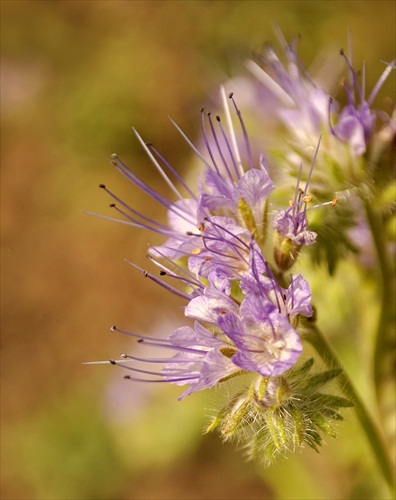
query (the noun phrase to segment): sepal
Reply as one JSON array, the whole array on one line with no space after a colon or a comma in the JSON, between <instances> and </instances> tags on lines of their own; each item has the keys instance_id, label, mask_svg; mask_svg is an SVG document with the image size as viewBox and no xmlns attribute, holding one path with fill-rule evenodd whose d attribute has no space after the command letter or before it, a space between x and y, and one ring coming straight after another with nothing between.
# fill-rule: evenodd
<instances>
[{"instance_id":1,"label":"sepal","mask_svg":"<svg viewBox=\"0 0 396 500\"><path fill-rule=\"evenodd\" d=\"M314 365L313 357L278 377L257 377L243 390L239 390L218 413L207 428L207 432L217 429L224 441L232 440L238 442L245 451L248 458L256 458L268 465L278 457L307 445L318 452L325 436L336 437L335 422L343 419L338 410L354 405L348 399L322 391L324 386L338 377L343 372L339 369L326 370L321 372L309 374Z\"/></svg>"}]
</instances>

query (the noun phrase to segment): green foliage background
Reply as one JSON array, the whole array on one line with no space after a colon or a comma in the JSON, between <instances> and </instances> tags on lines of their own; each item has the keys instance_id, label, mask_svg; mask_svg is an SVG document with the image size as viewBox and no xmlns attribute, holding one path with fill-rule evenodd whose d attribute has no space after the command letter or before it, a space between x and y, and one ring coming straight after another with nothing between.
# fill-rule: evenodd
<instances>
[{"instance_id":1,"label":"green foliage background","mask_svg":"<svg viewBox=\"0 0 396 500\"><path fill-rule=\"evenodd\" d=\"M394 58L395 36L395 2L391 1L31 1L1 1L2 79L1 175L2 208L2 499L204 499L235 498L306 499L386 498L369 451L351 411L347 412L347 422L340 425L338 438L329 442L318 457L311 450L264 470L256 464L244 464L241 454L210 436L201 437L207 400L200 394L178 404L178 387L145 387L127 384L115 368L81 366L82 361L110 358L132 348L129 339L108 335L108 327L115 323L135 331L167 334L182 320L181 303L142 279L123 262L124 257L144 266L147 243L156 241L150 235L83 215L83 209L105 213L108 200L96 186L102 181L150 215L163 220L166 215L133 190L107 165L110 154L116 151L138 174L160 187L131 131L132 125L182 172L194 163L166 116L171 115L192 138L199 136L199 108L208 102L224 79L244 71L243 60L268 40L275 41L272 26L275 21L288 39L298 32L302 37L300 55L308 65L322 47L334 51L346 46L349 28L353 33L355 62L367 61L368 89L373 85L382 68L380 61ZM311 270L317 304L325 304L321 319L370 405L372 390L369 384L370 335L376 312L375 292L348 262L330 282L322 269ZM354 353L347 336L353 336ZM382 93L392 92L391 82Z\"/></svg>"}]
</instances>

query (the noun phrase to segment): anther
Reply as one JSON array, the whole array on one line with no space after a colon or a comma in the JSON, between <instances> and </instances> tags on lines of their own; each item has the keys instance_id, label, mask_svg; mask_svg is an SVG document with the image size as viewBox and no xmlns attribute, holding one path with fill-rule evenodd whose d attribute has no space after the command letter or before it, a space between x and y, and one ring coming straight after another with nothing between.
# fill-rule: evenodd
<instances>
[{"instance_id":1,"label":"anther","mask_svg":"<svg viewBox=\"0 0 396 500\"><path fill-rule=\"evenodd\" d=\"M105 184L99 184L99 188L106 189L106 188Z\"/></svg>"},{"instance_id":2,"label":"anther","mask_svg":"<svg viewBox=\"0 0 396 500\"><path fill-rule=\"evenodd\" d=\"M116 207L116 204L114 203L112 203L108 205L110 206L108 207L112 208Z\"/></svg>"},{"instance_id":3,"label":"anther","mask_svg":"<svg viewBox=\"0 0 396 500\"><path fill-rule=\"evenodd\" d=\"M233 92L232 92L228 94L228 96L231 100L234 94Z\"/></svg>"},{"instance_id":4,"label":"anther","mask_svg":"<svg viewBox=\"0 0 396 500\"><path fill-rule=\"evenodd\" d=\"M111 158L116 159L118 159L118 155L114 153L115 154L111 154Z\"/></svg>"},{"instance_id":5,"label":"anther","mask_svg":"<svg viewBox=\"0 0 396 500\"><path fill-rule=\"evenodd\" d=\"M331 203L333 208L334 207L335 207L339 200L337 199L339 198L334 198Z\"/></svg>"},{"instance_id":6,"label":"anther","mask_svg":"<svg viewBox=\"0 0 396 500\"><path fill-rule=\"evenodd\" d=\"M114 365L116 364L115 360L111 359L110 358L109 362Z\"/></svg>"},{"instance_id":7,"label":"anther","mask_svg":"<svg viewBox=\"0 0 396 500\"><path fill-rule=\"evenodd\" d=\"M312 196L310 195L305 195L303 198L303 202L306 203L310 202L312 200Z\"/></svg>"},{"instance_id":8,"label":"anther","mask_svg":"<svg viewBox=\"0 0 396 500\"><path fill-rule=\"evenodd\" d=\"M127 359L128 357L125 353L121 353L120 356L121 359Z\"/></svg>"},{"instance_id":9,"label":"anther","mask_svg":"<svg viewBox=\"0 0 396 500\"><path fill-rule=\"evenodd\" d=\"M130 379L131 377L128 375L126 375L122 378L126 379Z\"/></svg>"},{"instance_id":10,"label":"anther","mask_svg":"<svg viewBox=\"0 0 396 500\"><path fill-rule=\"evenodd\" d=\"M112 327L111 325L110 331L112 332L117 331L117 328L114 324Z\"/></svg>"},{"instance_id":11,"label":"anther","mask_svg":"<svg viewBox=\"0 0 396 500\"><path fill-rule=\"evenodd\" d=\"M160 276L164 276L168 274L164 271L160 271Z\"/></svg>"},{"instance_id":12,"label":"anther","mask_svg":"<svg viewBox=\"0 0 396 500\"><path fill-rule=\"evenodd\" d=\"M217 114L216 119L219 123L221 120L220 116L218 115Z\"/></svg>"}]
</instances>

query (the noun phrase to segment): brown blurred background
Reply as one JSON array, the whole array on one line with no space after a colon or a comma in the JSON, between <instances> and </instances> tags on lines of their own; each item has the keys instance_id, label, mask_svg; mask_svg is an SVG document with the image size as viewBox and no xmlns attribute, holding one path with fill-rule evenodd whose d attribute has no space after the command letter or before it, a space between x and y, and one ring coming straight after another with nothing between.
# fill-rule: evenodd
<instances>
[{"instance_id":1,"label":"brown blurred background","mask_svg":"<svg viewBox=\"0 0 396 500\"><path fill-rule=\"evenodd\" d=\"M111 153L117 152L136 172L166 194L130 129L132 125L183 173L191 166L191 156L167 117L172 116L191 138L199 137L199 108L210 100L224 79L244 71L243 60L268 40L275 41L272 24L278 23L287 38L301 33L301 58L309 64L321 47L336 51L347 44L348 29L353 32L355 61L367 60L369 88L383 70L379 60L390 60L394 55L395 1L1 1L2 44L1 95L2 284L2 499L124 499L382 498L383 491L377 481L367 482L370 459L362 466L352 441L341 454L333 441L318 458L311 451L282 463L267 471L257 464L245 464L240 453L213 437L201 436L207 401L200 394L178 404L179 387L130 385L114 367L81 365L85 361L115 357L131 345L130 339L107 332L113 323L135 331L166 334L182 323L181 301L166 294L123 262L125 257L144 267L147 244L158 241L152 235L85 215L82 209L106 214L109 200L97 186L103 182L144 213L163 220L166 215L125 182L108 164ZM339 443L351 438L347 425L340 430Z\"/></svg>"}]
</instances>

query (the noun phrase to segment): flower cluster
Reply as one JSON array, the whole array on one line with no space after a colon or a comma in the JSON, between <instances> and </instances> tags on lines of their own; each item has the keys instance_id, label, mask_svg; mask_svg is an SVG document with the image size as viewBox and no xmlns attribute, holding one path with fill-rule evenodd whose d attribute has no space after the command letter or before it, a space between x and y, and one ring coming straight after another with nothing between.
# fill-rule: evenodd
<instances>
[{"instance_id":1,"label":"flower cluster","mask_svg":"<svg viewBox=\"0 0 396 500\"><path fill-rule=\"evenodd\" d=\"M171 356L142 358L126 354L109 362L128 371L126 378L138 382L166 382L187 387L179 399L196 392L236 382L237 389L214 418L207 430L217 428L224 439L235 438L243 442L250 456L255 456L258 447L263 458L270 461L275 454L307 443L316 450L321 441L320 432L335 434L329 420L339 417L338 408L349 404L346 400L317 392L319 388L339 373L310 375L311 383L301 384L301 376L311 370L312 362L297 364L304 348L297 328L302 317L311 318L313 314L309 284L301 274L292 274L291 270L303 247L315 243L316 234L308 229L307 208L313 197L308 194L309 181L316 158L310 166L307 183L301 188L301 167L294 195L288 206L277 210L269 202L275 187L270 178L264 155L255 162L241 114L232 94L227 95L222 91L226 122L202 110L202 131L206 154L200 153L175 123L174 124L205 166L196 191L189 187L152 144L144 142L136 131L136 137L178 200L170 201L141 180L114 154L112 163L117 170L140 189L168 210L168 225L161 224L136 211L104 186L99 185L114 199L110 206L124 218L115 219L131 226L150 230L167 238L162 245L150 247L149 258L160 270L159 276L143 271L144 275L185 300L184 313L190 324L179 327L165 339L150 337L112 327L113 331L126 332L151 349L161 350ZM173 175L188 195L183 196L167 174ZM238 122L243 148L239 144L233 121ZM320 205L334 204L334 200Z\"/></svg>"},{"instance_id":2,"label":"flower cluster","mask_svg":"<svg viewBox=\"0 0 396 500\"><path fill-rule=\"evenodd\" d=\"M270 119L273 132L280 125L286 133L282 135L283 146L279 149L279 140L274 140L274 132L267 135L272 139L265 145L273 156L281 159L286 179L292 175L302 162L310 161L316 148L317 138L322 137L321 145L310 184L311 193L320 201L325 201L336 192L337 199L349 199L336 213L323 212L311 224L311 229L318 233L318 243L311 254L315 261L326 261L332 275L340 258L349 253L362 253L365 262L371 261L364 254L370 255L371 240L361 237L368 231L361 219L362 206L367 200L376 198L380 190L394 186L394 171L391 158L394 150L396 127L396 114L390 105L388 111L375 109L374 103L382 86L395 68L395 60L384 64L384 69L370 93L366 93L366 67L357 72L352 65L352 55L347 56L343 49L339 52L340 61L346 69L346 76L341 79L341 98L338 102L330 93L340 93L332 84L325 89L314 76L310 74L298 56L296 37L289 44L278 29L281 51L277 51L268 43L255 60L248 60L246 65L253 78L246 77L238 79L238 86L242 94L245 88L253 98L246 104L246 112L257 121L257 129ZM330 74L326 72L326 79L331 80L337 72L333 64ZM250 139L261 142L261 148L266 138L261 135ZM388 202L383 211L392 209ZM252 101L260 99L261 107Z\"/></svg>"},{"instance_id":3,"label":"flower cluster","mask_svg":"<svg viewBox=\"0 0 396 500\"><path fill-rule=\"evenodd\" d=\"M346 104L342 105L329 94L329 90L322 88L309 73L298 56L296 38L289 44L278 30L279 36L285 58L284 65L273 47L267 43L263 53L257 55L257 62L251 60L247 62L247 67L253 75L259 87L264 86L267 92L266 100L277 101L271 116L276 116L293 136L294 156L290 154L290 160L297 160L296 154L303 157L305 149L314 147L318 135L323 134L321 153L323 162L327 162L328 167L334 168L329 160L341 167L343 172L342 181L350 166L355 167L350 173L349 181L356 183L359 179L356 167L364 155L368 153L380 136L388 143L395 131L394 118L384 111L379 111L373 108L373 103L385 81L395 67L395 60L385 64L383 72L369 95L365 96L365 66L361 73L354 69L350 59L341 48L340 55L344 60L349 75L340 83L346 94ZM323 166L319 160L319 167Z\"/></svg>"}]
</instances>

